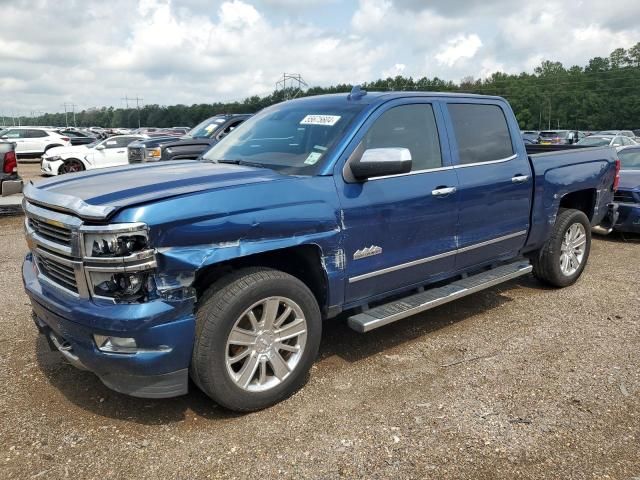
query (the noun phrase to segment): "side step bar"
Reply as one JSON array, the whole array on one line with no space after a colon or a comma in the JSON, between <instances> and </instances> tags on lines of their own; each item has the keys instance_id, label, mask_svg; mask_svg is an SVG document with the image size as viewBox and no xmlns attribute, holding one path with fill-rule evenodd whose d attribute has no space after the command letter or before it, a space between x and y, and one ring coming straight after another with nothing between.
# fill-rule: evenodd
<instances>
[{"instance_id":1,"label":"side step bar","mask_svg":"<svg viewBox=\"0 0 640 480\"><path fill-rule=\"evenodd\" d=\"M386 304L381 305L352 316L347 319L349 327L359 332L364 333L396 321L422 312L463 297L507 281L531 273L532 267L527 260L520 260L515 262L497 267L453 282L444 286L427 290Z\"/></svg>"}]
</instances>

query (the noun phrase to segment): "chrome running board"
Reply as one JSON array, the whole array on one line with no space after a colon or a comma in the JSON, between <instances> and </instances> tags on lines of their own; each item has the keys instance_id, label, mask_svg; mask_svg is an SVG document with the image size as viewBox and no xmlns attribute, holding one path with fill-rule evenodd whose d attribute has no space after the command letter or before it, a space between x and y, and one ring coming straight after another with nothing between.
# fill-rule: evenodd
<instances>
[{"instance_id":1,"label":"chrome running board","mask_svg":"<svg viewBox=\"0 0 640 480\"><path fill-rule=\"evenodd\" d=\"M443 286L423 291L392 302L375 307L358 314L349 317L348 322L349 327L359 332L364 333L385 325L425 311L507 281L530 273L533 267L525 260L520 260L515 262L497 267L453 282Z\"/></svg>"}]
</instances>

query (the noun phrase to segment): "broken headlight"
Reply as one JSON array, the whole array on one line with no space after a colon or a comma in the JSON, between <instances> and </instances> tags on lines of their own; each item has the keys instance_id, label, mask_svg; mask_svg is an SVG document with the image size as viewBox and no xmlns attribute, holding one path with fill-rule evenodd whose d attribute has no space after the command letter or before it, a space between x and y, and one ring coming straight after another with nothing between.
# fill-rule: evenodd
<instances>
[{"instance_id":1,"label":"broken headlight","mask_svg":"<svg viewBox=\"0 0 640 480\"><path fill-rule=\"evenodd\" d=\"M112 272L90 271L89 276L94 296L112 299L121 302L138 302L148 300L156 295L155 283L151 271L128 272Z\"/></svg>"},{"instance_id":2,"label":"broken headlight","mask_svg":"<svg viewBox=\"0 0 640 480\"><path fill-rule=\"evenodd\" d=\"M90 227L86 227L83 232L83 236L84 256L97 258L104 257L126 257L138 252L140 252L148 248L148 238L146 225L140 224L136 224L130 225L123 224L121 225L113 225L107 228L97 227L94 229Z\"/></svg>"}]
</instances>

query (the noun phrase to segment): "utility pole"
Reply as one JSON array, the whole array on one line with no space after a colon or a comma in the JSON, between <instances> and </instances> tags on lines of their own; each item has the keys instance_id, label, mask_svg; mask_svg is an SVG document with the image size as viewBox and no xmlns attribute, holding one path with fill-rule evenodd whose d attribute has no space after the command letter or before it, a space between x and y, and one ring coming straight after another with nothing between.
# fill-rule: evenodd
<instances>
[{"instance_id":1,"label":"utility pole","mask_svg":"<svg viewBox=\"0 0 640 480\"><path fill-rule=\"evenodd\" d=\"M552 129L551 128L551 99L549 96L549 109L548 126L548 130Z\"/></svg>"},{"instance_id":2,"label":"utility pole","mask_svg":"<svg viewBox=\"0 0 640 480\"><path fill-rule=\"evenodd\" d=\"M65 127L69 128L68 127L67 108L67 103L64 103L63 105L65 113Z\"/></svg>"},{"instance_id":3,"label":"utility pole","mask_svg":"<svg viewBox=\"0 0 640 480\"><path fill-rule=\"evenodd\" d=\"M125 97L120 99L125 101L127 110L129 109L129 100L133 101L134 99L136 102L136 107L138 119L138 128L141 128L140 113L140 106L143 100L143 98L139 98L138 96L130 98L126 95L125 96Z\"/></svg>"},{"instance_id":4,"label":"utility pole","mask_svg":"<svg viewBox=\"0 0 640 480\"><path fill-rule=\"evenodd\" d=\"M73 123L74 127L77 127L76 123L75 110L76 104L72 103L64 103L65 113L65 122L67 127L68 127L67 116L67 110L68 106L72 110L73 114Z\"/></svg>"}]
</instances>

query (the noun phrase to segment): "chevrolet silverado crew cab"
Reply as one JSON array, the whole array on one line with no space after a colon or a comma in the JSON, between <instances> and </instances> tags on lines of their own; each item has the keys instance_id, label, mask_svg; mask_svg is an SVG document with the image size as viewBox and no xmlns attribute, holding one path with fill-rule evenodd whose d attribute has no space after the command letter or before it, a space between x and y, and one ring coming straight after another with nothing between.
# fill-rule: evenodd
<instances>
[{"instance_id":1,"label":"chevrolet silverado crew cab","mask_svg":"<svg viewBox=\"0 0 640 480\"><path fill-rule=\"evenodd\" d=\"M110 389L140 397L168 397L186 394L190 379L217 403L238 412L262 409L286 398L302 386L318 352L323 320L340 315L354 330L365 332L531 272L544 283L563 288L577 281L590 257L591 229L611 213L618 163L613 148L586 148L528 156L513 111L503 98L459 94L403 92L368 93L356 87L351 93L302 98L271 106L247 120L206 153L202 161L189 160L132 165L52 179L25 186L26 235L30 250L23 265L24 286L32 304L36 326L71 363L94 372Z\"/></svg>"}]
</instances>

